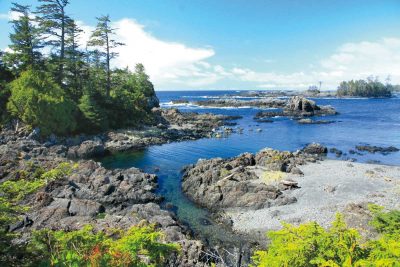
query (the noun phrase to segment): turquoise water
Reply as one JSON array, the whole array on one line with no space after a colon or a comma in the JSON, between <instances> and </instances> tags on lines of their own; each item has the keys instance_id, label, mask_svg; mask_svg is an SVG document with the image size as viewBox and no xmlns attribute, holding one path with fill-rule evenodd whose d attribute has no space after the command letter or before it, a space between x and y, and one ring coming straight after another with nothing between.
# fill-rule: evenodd
<instances>
[{"instance_id":1,"label":"turquoise water","mask_svg":"<svg viewBox=\"0 0 400 267\"><path fill-rule=\"evenodd\" d=\"M276 118L273 123L258 123L252 120L254 115L260 109L250 108L231 109L227 108L204 108L191 105L181 105L177 107L182 111L210 112L218 114L239 115L244 117L237 121L239 127L244 127L243 134L235 133L226 138L218 139L205 139L166 144L159 146L153 146L139 152L118 154L102 159L103 165L108 168L119 168L138 167L149 173L156 173L159 178L159 186L158 193L165 197L165 201L177 206L175 211L180 220L187 223L196 233L200 233L203 237L218 240L232 240L232 235L217 225L203 225L200 221L208 216L208 212L191 203L182 193L180 188L181 170L183 166L197 162L199 158L232 157L244 152L256 152L263 148L268 147L281 150L296 150L311 142L318 142L330 147L335 147L346 152L360 144L367 144L381 146L392 146L400 147L400 97L391 99L314 99L320 105L333 105L341 115L325 117L324 119L337 121L333 124L319 125L299 125L295 121L284 118ZM163 107L171 107L170 100L182 98L190 101L220 96L228 92L158 92ZM400 152L387 155L376 154L354 155L347 155L361 162L367 162L373 160L392 165L400 165ZM327 157L335 158L334 154ZM256 129L262 129L261 133Z\"/></svg>"}]
</instances>

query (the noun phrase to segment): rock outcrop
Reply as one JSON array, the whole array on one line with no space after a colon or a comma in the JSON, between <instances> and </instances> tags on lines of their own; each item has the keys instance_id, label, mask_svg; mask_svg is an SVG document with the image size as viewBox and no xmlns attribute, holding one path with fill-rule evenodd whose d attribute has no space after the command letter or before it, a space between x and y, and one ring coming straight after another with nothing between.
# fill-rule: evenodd
<instances>
[{"instance_id":1,"label":"rock outcrop","mask_svg":"<svg viewBox=\"0 0 400 267\"><path fill-rule=\"evenodd\" d=\"M385 147L374 146L368 145L359 145L355 148L359 151L371 153L380 153L385 155L391 153L400 151L400 149L393 146Z\"/></svg>"},{"instance_id":2,"label":"rock outcrop","mask_svg":"<svg viewBox=\"0 0 400 267\"><path fill-rule=\"evenodd\" d=\"M311 144L301 151L293 152L285 152L269 149L264 149L255 155L248 153L243 154L237 157L229 159L223 159L219 158L207 160L199 160L196 165L188 166L184 171L182 182L182 190L190 199L196 203L213 211L219 211L229 208L252 208L257 209L277 205L284 205L292 203L296 200L283 193L284 190L296 188L296 182L292 181L286 181L284 178L284 173L291 173L302 175L302 173L298 166L319 160L328 149L318 144Z\"/></svg>"},{"instance_id":3,"label":"rock outcrop","mask_svg":"<svg viewBox=\"0 0 400 267\"><path fill-rule=\"evenodd\" d=\"M248 100L226 99L215 99L198 101L194 102L195 105L209 107L247 107L270 108L281 108L285 107L286 103L286 101L281 99L275 98L265 98L267 99L253 100Z\"/></svg>"},{"instance_id":4,"label":"rock outcrop","mask_svg":"<svg viewBox=\"0 0 400 267\"><path fill-rule=\"evenodd\" d=\"M262 111L257 113L254 118L256 120L260 120L264 118L269 118L278 116L285 117L290 117L298 119L301 119L305 117L318 116L336 115L337 113L335 109L331 106L319 106L313 101L301 96L292 96L288 101L282 110L274 111Z\"/></svg>"},{"instance_id":5,"label":"rock outcrop","mask_svg":"<svg viewBox=\"0 0 400 267\"><path fill-rule=\"evenodd\" d=\"M32 207L21 217L21 221L9 226L9 231L19 232L23 233L16 242L27 242L30 236L31 231L45 228L57 230L72 230L79 229L86 224L91 224L98 230L103 230L109 228L117 228L126 229L134 225L138 225L144 222L155 224L157 228L165 233L165 241L180 243L183 252L172 256L167 261L167 266L207 266L207 255L203 254L206 249L201 241L193 239L187 227L178 222L173 213L161 209L159 204L163 198L155 194L158 179L155 175L144 173L137 168L108 170L92 160L80 160L71 164L75 165L71 173L50 182L43 188L24 199L21 204ZM34 173L36 168L51 169L63 162L68 162L67 156L71 154L86 157L97 155L104 150L99 148L97 143L90 141L83 142L80 146L68 149L65 145L46 145L35 140L17 137L13 138L2 135L2 139L7 139L8 143L0 145L0 183L12 179L18 179L25 173Z\"/></svg>"}]
</instances>

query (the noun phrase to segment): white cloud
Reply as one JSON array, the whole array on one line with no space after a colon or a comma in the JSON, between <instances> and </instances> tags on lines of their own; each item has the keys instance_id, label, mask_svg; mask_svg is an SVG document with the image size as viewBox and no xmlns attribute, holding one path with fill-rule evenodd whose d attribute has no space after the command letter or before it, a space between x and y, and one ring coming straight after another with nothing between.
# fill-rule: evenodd
<instances>
[{"instance_id":1,"label":"white cloud","mask_svg":"<svg viewBox=\"0 0 400 267\"><path fill-rule=\"evenodd\" d=\"M217 75L212 72L210 64L204 60L211 57L215 54L214 50L210 48L195 48L189 47L181 43L165 41L161 40L146 32L144 26L131 19L123 19L112 24L116 29L116 36L119 41L125 43L125 45L117 49L120 55L114 62L120 67L128 66L132 69L136 63L143 63L146 69L156 86L163 86L166 84L183 84L187 83L188 86L201 86L207 84L216 82L218 80Z\"/></svg>"},{"instance_id":2,"label":"white cloud","mask_svg":"<svg viewBox=\"0 0 400 267\"><path fill-rule=\"evenodd\" d=\"M339 47L331 55L316 62L305 62L305 68L291 73L285 72L259 71L246 67L234 67L230 68L217 64L211 64L208 60L215 55L214 49L209 47L192 47L182 43L162 40L148 32L145 27L132 19L123 19L112 23L112 27L117 29L115 39L127 45L117 48L120 55L114 62L114 66L123 68L127 66L133 69L136 63L143 63L157 89L214 88L223 88L229 84L242 89L264 88L271 89L303 89L322 81L324 89L335 89L340 82L344 80L365 78L371 75L379 76L382 81L390 75L392 82L400 84L400 38L383 38L377 41L345 43ZM84 48L94 28L78 20L77 25L84 30L79 42ZM5 14L0 14L0 19L9 19L16 15L11 13ZM272 63L276 60L268 59L262 59L266 63Z\"/></svg>"},{"instance_id":3,"label":"white cloud","mask_svg":"<svg viewBox=\"0 0 400 267\"><path fill-rule=\"evenodd\" d=\"M14 11L10 11L7 13L0 13L0 20L6 20L10 21L18 19L21 16L20 13ZM32 17L34 16L29 16Z\"/></svg>"},{"instance_id":4,"label":"white cloud","mask_svg":"<svg viewBox=\"0 0 400 267\"><path fill-rule=\"evenodd\" d=\"M257 87L270 89L279 88L290 88L295 89L306 88L321 81L323 82L323 87L327 89L335 89L341 81L353 79L364 79L371 75L377 76L383 81L390 75L392 83L400 84L400 38L384 38L375 42L346 43L341 46L329 57L320 61L319 64L313 64L311 68L315 70L306 72L302 71L291 73L257 72L244 68L232 68L232 73L236 75L237 79L241 81L258 83Z\"/></svg>"}]
</instances>

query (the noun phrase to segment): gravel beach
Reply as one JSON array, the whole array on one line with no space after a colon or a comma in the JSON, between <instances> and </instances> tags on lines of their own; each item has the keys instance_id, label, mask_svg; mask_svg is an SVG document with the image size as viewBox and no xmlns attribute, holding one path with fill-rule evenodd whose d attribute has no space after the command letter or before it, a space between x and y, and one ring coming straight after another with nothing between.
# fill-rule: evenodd
<instances>
[{"instance_id":1,"label":"gravel beach","mask_svg":"<svg viewBox=\"0 0 400 267\"><path fill-rule=\"evenodd\" d=\"M233 222L233 229L238 232L251 233L264 232L281 228L281 222L288 222L296 225L302 223L310 221L315 221L327 228L337 212L343 212L349 205L363 203L375 203L390 209L400 209L400 167L396 166L391 166L371 164L357 163L335 160L326 160L301 166L304 176L300 176L292 174L286 174L285 179L292 179L297 181L300 188L294 190L286 191L285 194L296 197L298 202L289 205L277 206L256 210L242 209L230 210L226 212L231 218Z\"/></svg>"}]
</instances>

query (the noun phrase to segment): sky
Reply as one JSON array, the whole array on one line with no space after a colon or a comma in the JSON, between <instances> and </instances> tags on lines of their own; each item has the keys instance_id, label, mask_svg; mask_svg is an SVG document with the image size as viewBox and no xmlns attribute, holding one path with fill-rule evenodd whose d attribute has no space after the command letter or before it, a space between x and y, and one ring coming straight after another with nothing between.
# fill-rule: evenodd
<instances>
[{"instance_id":1,"label":"sky","mask_svg":"<svg viewBox=\"0 0 400 267\"><path fill-rule=\"evenodd\" d=\"M84 31L80 39L83 47L96 23L96 17L109 14L116 29L116 38L127 45L117 49L121 56L113 61L113 66L133 68L136 63L143 63L157 90L224 90L305 89L322 81L322 90L334 90L342 80L361 79L373 75L384 81L389 77L392 83L400 84L400 0L251 0L93 0L71 0L66 12L76 20ZM9 43L8 36L12 28L8 21L15 15L9 12L12 0L0 0L0 50L6 49ZM38 4L36 0L14 0L21 4L31 5L33 9Z\"/></svg>"}]
</instances>

